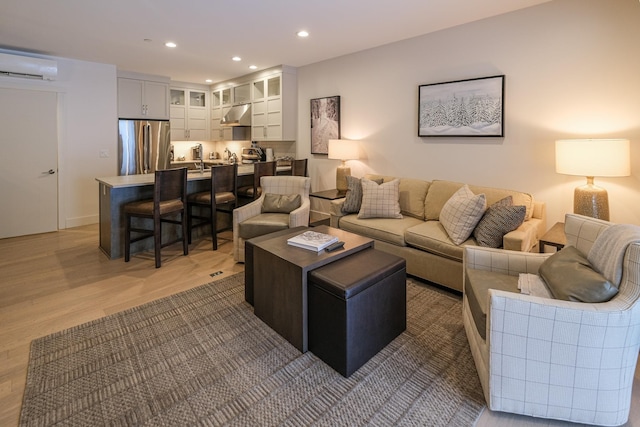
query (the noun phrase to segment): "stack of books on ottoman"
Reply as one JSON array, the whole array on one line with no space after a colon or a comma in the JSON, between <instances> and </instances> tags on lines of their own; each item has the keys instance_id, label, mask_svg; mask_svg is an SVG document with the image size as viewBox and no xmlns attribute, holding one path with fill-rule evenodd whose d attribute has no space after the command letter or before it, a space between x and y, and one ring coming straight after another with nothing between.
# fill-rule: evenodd
<instances>
[{"instance_id":1,"label":"stack of books on ottoman","mask_svg":"<svg viewBox=\"0 0 640 427\"><path fill-rule=\"evenodd\" d=\"M322 251L338 241L338 237L329 235L329 234L312 231L306 231L287 240L288 244L294 246L318 252Z\"/></svg>"}]
</instances>

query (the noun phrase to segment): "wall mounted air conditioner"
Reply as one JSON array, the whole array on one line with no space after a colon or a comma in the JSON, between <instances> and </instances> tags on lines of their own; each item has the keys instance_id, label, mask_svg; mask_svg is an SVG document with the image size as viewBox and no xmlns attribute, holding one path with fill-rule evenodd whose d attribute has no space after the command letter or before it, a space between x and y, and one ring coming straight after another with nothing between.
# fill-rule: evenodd
<instances>
[{"instance_id":1,"label":"wall mounted air conditioner","mask_svg":"<svg viewBox=\"0 0 640 427\"><path fill-rule=\"evenodd\" d=\"M58 65L56 61L52 60L16 55L0 53L0 76L5 76L26 78L46 80L55 80L57 76L57 71Z\"/></svg>"}]
</instances>

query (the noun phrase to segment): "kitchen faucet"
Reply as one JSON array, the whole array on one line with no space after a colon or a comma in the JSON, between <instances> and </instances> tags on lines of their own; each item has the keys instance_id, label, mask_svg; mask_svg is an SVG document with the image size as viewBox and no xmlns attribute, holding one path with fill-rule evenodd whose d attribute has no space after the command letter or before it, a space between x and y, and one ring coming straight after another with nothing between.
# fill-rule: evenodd
<instances>
[{"instance_id":1,"label":"kitchen faucet","mask_svg":"<svg viewBox=\"0 0 640 427\"><path fill-rule=\"evenodd\" d=\"M236 154L231 152L228 148L225 147L225 154L227 154L227 156L229 164L233 164L237 163L237 156Z\"/></svg>"}]
</instances>

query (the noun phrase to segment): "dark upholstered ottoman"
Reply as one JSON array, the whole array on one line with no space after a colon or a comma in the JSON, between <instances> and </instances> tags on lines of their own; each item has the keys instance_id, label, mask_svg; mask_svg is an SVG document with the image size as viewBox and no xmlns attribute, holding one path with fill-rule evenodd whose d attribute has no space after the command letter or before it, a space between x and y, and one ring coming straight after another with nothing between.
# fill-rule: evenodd
<instances>
[{"instance_id":1,"label":"dark upholstered ottoman","mask_svg":"<svg viewBox=\"0 0 640 427\"><path fill-rule=\"evenodd\" d=\"M342 375L348 377L406 329L406 261L402 258L371 248L359 252L309 272L308 299L309 350Z\"/></svg>"}]
</instances>

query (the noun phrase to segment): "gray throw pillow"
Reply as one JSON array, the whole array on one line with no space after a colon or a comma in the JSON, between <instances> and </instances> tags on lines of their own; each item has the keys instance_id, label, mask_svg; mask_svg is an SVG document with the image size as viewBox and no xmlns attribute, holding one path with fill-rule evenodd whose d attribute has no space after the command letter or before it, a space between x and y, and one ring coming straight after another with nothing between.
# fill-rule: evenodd
<instances>
[{"instance_id":1,"label":"gray throw pillow","mask_svg":"<svg viewBox=\"0 0 640 427\"><path fill-rule=\"evenodd\" d=\"M519 206L513 206L512 196L508 196L489 206L473 232L474 237L479 246L495 248L499 248L503 246L503 239L504 235L518 228L524 221L526 213L526 207L521 205Z\"/></svg>"},{"instance_id":2,"label":"gray throw pillow","mask_svg":"<svg viewBox=\"0 0 640 427\"><path fill-rule=\"evenodd\" d=\"M363 192L362 191L361 179L349 175L346 176L347 184L347 190L345 196L345 200L343 204L341 209L343 213L358 213L361 207L362 199ZM383 179L374 179L373 181L380 185L383 181Z\"/></svg>"},{"instance_id":3,"label":"gray throw pillow","mask_svg":"<svg viewBox=\"0 0 640 427\"><path fill-rule=\"evenodd\" d=\"M300 194L291 194L287 195L266 193L263 202L261 210L262 213L289 213L301 206L301 198Z\"/></svg>"},{"instance_id":4,"label":"gray throw pillow","mask_svg":"<svg viewBox=\"0 0 640 427\"><path fill-rule=\"evenodd\" d=\"M615 286L605 279L603 275L593 269L586 257L577 249L572 246L567 246L544 261L539 269L539 275L546 283L553 296L557 299L579 302L592 303L606 302L616 295L618 290Z\"/></svg>"}]
</instances>

